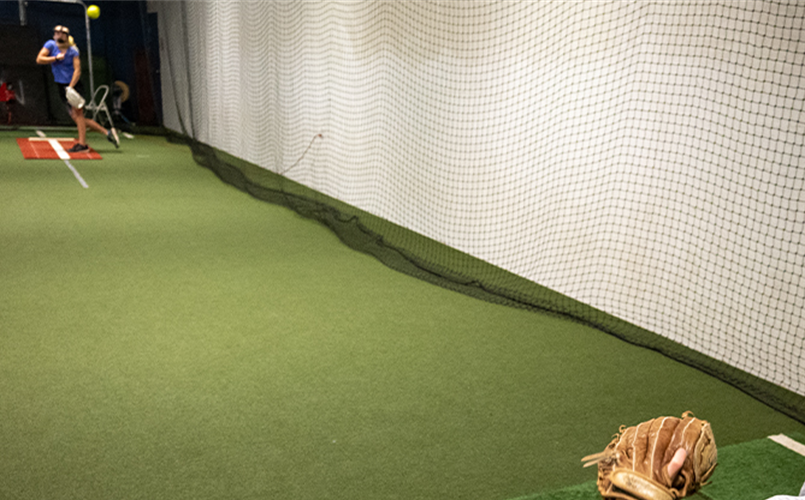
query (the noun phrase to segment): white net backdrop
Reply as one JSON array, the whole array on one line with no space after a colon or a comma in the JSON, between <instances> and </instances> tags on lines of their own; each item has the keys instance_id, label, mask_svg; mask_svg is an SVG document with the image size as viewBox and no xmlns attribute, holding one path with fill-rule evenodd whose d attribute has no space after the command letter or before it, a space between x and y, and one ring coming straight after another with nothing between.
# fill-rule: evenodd
<instances>
[{"instance_id":1,"label":"white net backdrop","mask_svg":"<svg viewBox=\"0 0 805 500\"><path fill-rule=\"evenodd\" d=\"M603 2L493 2L467 1L265 2L151 2L159 14L165 125L271 171L282 172L296 163L318 133L322 135L287 176L314 189L448 245L805 396L805 282L805 213L803 145L805 141L805 3L797 1Z\"/></svg>"}]
</instances>

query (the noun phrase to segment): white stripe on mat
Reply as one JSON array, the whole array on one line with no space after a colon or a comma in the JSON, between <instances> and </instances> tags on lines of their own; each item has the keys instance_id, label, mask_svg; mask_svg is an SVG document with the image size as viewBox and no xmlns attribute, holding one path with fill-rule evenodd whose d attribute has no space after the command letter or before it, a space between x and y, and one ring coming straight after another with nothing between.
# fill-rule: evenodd
<instances>
[{"instance_id":1,"label":"white stripe on mat","mask_svg":"<svg viewBox=\"0 0 805 500\"><path fill-rule=\"evenodd\" d=\"M768 438L777 443L805 457L805 445L794 440L782 434L770 436Z\"/></svg>"},{"instance_id":2,"label":"white stripe on mat","mask_svg":"<svg viewBox=\"0 0 805 500\"><path fill-rule=\"evenodd\" d=\"M56 152L60 159L65 160L69 160L70 156L56 139L49 139L48 142L51 146Z\"/></svg>"}]
</instances>

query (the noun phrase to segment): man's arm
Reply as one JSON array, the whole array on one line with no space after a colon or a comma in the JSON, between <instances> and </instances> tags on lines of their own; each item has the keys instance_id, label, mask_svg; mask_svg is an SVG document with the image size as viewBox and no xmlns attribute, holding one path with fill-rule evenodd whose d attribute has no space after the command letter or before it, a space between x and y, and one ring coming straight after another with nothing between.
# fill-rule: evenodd
<instances>
[{"instance_id":1,"label":"man's arm","mask_svg":"<svg viewBox=\"0 0 805 500\"><path fill-rule=\"evenodd\" d=\"M50 56L50 51L47 47L43 47L38 54L36 59L36 63L42 65L47 64L51 64L64 58L64 54L62 52L56 56Z\"/></svg>"},{"instance_id":2,"label":"man's arm","mask_svg":"<svg viewBox=\"0 0 805 500\"><path fill-rule=\"evenodd\" d=\"M72 78L69 87L74 87L78 82L80 78L81 74L81 67L80 58L77 56L73 58L73 65L74 69Z\"/></svg>"}]
</instances>

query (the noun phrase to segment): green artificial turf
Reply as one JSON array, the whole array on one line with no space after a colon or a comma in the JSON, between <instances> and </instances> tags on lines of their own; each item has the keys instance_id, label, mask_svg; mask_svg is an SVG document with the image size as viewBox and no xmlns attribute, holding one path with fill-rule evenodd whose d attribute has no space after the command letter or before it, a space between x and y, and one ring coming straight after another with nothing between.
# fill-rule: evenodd
<instances>
[{"instance_id":1,"label":"green artificial turf","mask_svg":"<svg viewBox=\"0 0 805 500\"><path fill-rule=\"evenodd\" d=\"M0 499L246 499L508 499L594 480L595 471L581 468L580 457L603 449L620 425L690 410L711 422L720 446L785 432L805 432L805 427L710 376L570 320L480 301L392 271L373 258L345 247L328 229L289 210L258 201L220 182L211 172L194 164L187 147L140 135L117 150L97 134L88 136L104 160L72 162L90 187L84 190L61 160L22 160L14 138L33 132L0 132L0 471Z\"/></svg>"}]
</instances>

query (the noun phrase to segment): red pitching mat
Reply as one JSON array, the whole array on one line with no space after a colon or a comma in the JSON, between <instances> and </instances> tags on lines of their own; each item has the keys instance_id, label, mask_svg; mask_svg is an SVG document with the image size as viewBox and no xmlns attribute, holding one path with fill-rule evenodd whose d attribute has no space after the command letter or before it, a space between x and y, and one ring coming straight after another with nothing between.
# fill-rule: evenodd
<instances>
[{"instance_id":1,"label":"red pitching mat","mask_svg":"<svg viewBox=\"0 0 805 500\"><path fill-rule=\"evenodd\" d=\"M103 158L96 151L91 148L86 151L78 153L68 153L67 150L71 148L77 141L72 138L40 138L18 138L17 142L25 159L51 159L74 160L99 160Z\"/></svg>"}]
</instances>

